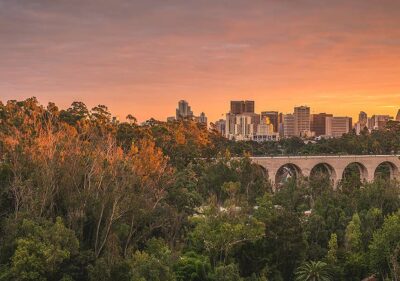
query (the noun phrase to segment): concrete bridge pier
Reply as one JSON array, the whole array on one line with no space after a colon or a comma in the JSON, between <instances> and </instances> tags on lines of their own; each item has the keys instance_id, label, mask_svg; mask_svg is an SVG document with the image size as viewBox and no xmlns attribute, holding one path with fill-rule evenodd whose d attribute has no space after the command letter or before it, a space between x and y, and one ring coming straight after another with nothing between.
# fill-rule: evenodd
<instances>
[{"instance_id":1,"label":"concrete bridge pier","mask_svg":"<svg viewBox=\"0 0 400 281\"><path fill-rule=\"evenodd\" d=\"M343 175L345 168L336 168L335 173L335 175L333 179L333 189L336 190L343 178Z\"/></svg>"}]
</instances>

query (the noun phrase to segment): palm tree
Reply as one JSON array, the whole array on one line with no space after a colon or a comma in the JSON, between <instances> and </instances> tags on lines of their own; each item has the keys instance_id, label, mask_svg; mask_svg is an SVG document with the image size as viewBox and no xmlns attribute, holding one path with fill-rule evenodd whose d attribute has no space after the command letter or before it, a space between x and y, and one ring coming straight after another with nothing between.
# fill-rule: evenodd
<instances>
[{"instance_id":1,"label":"palm tree","mask_svg":"<svg viewBox=\"0 0 400 281\"><path fill-rule=\"evenodd\" d=\"M332 280L328 270L328 265L324 262L319 261L315 262L314 261L310 261L305 263L297 269L296 274L296 281L330 281Z\"/></svg>"}]
</instances>

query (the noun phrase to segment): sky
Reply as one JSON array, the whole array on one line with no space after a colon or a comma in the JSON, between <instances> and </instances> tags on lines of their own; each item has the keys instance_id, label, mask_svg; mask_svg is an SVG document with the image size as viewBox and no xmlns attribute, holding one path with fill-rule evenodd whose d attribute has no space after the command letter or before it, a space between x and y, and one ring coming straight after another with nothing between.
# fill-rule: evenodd
<instances>
[{"instance_id":1,"label":"sky","mask_svg":"<svg viewBox=\"0 0 400 281\"><path fill-rule=\"evenodd\" d=\"M186 99L196 115L204 111L212 122L220 118L229 110L229 100L256 100L256 111L275 110L286 113L292 112L295 105L309 105L312 113L327 112L340 116L357 116L360 109L371 114L386 114L395 115L400 107L400 0L162 0L0 0L0 100L4 102L11 99L19 100L36 96L42 104L52 101L64 109L74 101L83 101L90 107L100 104L106 104L114 115L123 120L129 112L142 121L152 117L162 120L174 114L179 100Z\"/></svg>"}]
</instances>

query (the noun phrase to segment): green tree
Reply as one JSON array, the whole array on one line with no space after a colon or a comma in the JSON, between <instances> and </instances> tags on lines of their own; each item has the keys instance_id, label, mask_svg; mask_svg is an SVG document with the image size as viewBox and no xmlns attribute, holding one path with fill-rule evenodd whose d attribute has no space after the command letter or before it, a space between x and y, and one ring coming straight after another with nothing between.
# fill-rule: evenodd
<instances>
[{"instance_id":1,"label":"green tree","mask_svg":"<svg viewBox=\"0 0 400 281\"><path fill-rule=\"evenodd\" d=\"M356 212L352 218L346 229L345 239L346 257L345 272L345 276L347 280L358 280L363 278L368 272L368 266L365 253L363 247L362 240L361 225L361 221L359 216Z\"/></svg>"},{"instance_id":2,"label":"green tree","mask_svg":"<svg viewBox=\"0 0 400 281\"><path fill-rule=\"evenodd\" d=\"M328 243L328 247L327 260L329 263L333 265L337 263L337 258L338 246L337 237L336 233L332 233L330 239Z\"/></svg>"},{"instance_id":3,"label":"green tree","mask_svg":"<svg viewBox=\"0 0 400 281\"><path fill-rule=\"evenodd\" d=\"M198 250L203 251L208 254L214 267L219 262L226 264L231 256L234 248L239 246L243 243L256 240L263 237L264 224L256 219L243 212L237 211L235 207L231 210L221 210L218 208L213 207L206 211L203 217L198 217L194 219L195 227L189 235L191 242Z\"/></svg>"},{"instance_id":4,"label":"green tree","mask_svg":"<svg viewBox=\"0 0 400 281\"><path fill-rule=\"evenodd\" d=\"M146 253L148 252L143 252L137 251L133 256L131 260L132 276L132 281L174 281L174 275L172 270L169 265L160 260L156 256Z\"/></svg>"},{"instance_id":5,"label":"green tree","mask_svg":"<svg viewBox=\"0 0 400 281\"><path fill-rule=\"evenodd\" d=\"M320 261L314 262L315 261L311 261L305 263L297 269L296 274L296 281L328 281L332 280L328 269L328 265L325 263Z\"/></svg>"},{"instance_id":6,"label":"green tree","mask_svg":"<svg viewBox=\"0 0 400 281\"><path fill-rule=\"evenodd\" d=\"M300 265L304 258L306 253L306 243L302 226L300 219L298 218L296 214L283 210L278 210L276 214L270 219L272 220L266 222L264 246L266 251L270 255L268 264L272 271L278 271L284 280L292 280L295 269Z\"/></svg>"},{"instance_id":7,"label":"green tree","mask_svg":"<svg viewBox=\"0 0 400 281\"><path fill-rule=\"evenodd\" d=\"M230 265L225 265L217 266L214 271L215 271L213 280L216 281L241 281L245 280L240 276L239 270L235 264L228 264Z\"/></svg>"},{"instance_id":8,"label":"green tree","mask_svg":"<svg viewBox=\"0 0 400 281\"><path fill-rule=\"evenodd\" d=\"M357 213L353 215L352 219L346 228L345 241L346 250L349 252L353 253L357 253L362 251L362 242L361 225L361 221L359 216Z\"/></svg>"},{"instance_id":9,"label":"green tree","mask_svg":"<svg viewBox=\"0 0 400 281\"><path fill-rule=\"evenodd\" d=\"M58 218L54 224L48 223L41 225L29 220L24 220L21 227L21 234L16 240L16 249L11 259L11 274L18 280L53 280L62 277L61 265L70 259L78 250L78 242L73 232L65 227L60 218Z\"/></svg>"},{"instance_id":10,"label":"green tree","mask_svg":"<svg viewBox=\"0 0 400 281\"><path fill-rule=\"evenodd\" d=\"M400 214L398 211L396 214L390 215L386 217L383 226L378 230L374 233L373 238L369 247L369 258L372 269L376 272L383 278L390 276L396 280L395 278L399 278L400 274L399 269L399 263L398 261L400 257L399 251L400 245Z\"/></svg>"},{"instance_id":11,"label":"green tree","mask_svg":"<svg viewBox=\"0 0 400 281\"><path fill-rule=\"evenodd\" d=\"M177 281L212 281L212 272L211 265L208 258L204 256L199 255L193 252L188 252L181 256L180 258L174 266L174 270Z\"/></svg>"}]
</instances>

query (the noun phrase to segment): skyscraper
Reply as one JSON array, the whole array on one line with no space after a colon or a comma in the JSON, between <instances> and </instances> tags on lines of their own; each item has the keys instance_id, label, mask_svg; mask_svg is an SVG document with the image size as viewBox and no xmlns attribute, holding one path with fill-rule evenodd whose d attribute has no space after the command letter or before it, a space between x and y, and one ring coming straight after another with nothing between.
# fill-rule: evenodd
<instances>
[{"instance_id":1,"label":"skyscraper","mask_svg":"<svg viewBox=\"0 0 400 281\"><path fill-rule=\"evenodd\" d=\"M388 115L373 115L371 118L371 125L370 123L371 129L376 130L380 130L384 129L388 121L393 120L393 117L392 117Z\"/></svg>"},{"instance_id":2,"label":"skyscraper","mask_svg":"<svg viewBox=\"0 0 400 281\"><path fill-rule=\"evenodd\" d=\"M306 106L300 106L294 108L294 115L293 113L295 120L295 135L300 136L309 136L311 131L310 128L310 120L311 122L310 115L310 107Z\"/></svg>"},{"instance_id":3,"label":"skyscraper","mask_svg":"<svg viewBox=\"0 0 400 281\"><path fill-rule=\"evenodd\" d=\"M340 137L345 134L349 133L352 128L352 118L348 117L326 117L326 135L337 138L335 137Z\"/></svg>"},{"instance_id":4,"label":"skyscraper","mask_svg":"<svg viewBox=\"0 0 400 281\"><path fill-rule=\"evenodd\" d=\"M246 101L248 100L244 101L244 113L255 113L255 102L253 101Z\"/></svg>"},{"instance_id":5,"label":"skyscraper","mask_svg":"<svg viewBox=\"0 0 400 281\"><path fill-rule=\"evenodd\" d=\"M257 132L253 135L253 140L258 142L271 141L275 141L279 140L279 133L275 132L274 131L274 127L270 121L269 117L265 116L266 117L263 117L261 122L257 127Z\"/></svg>"},{"instance_id":6,"label":"skyscraper","mask_svg":"<svg viewBox=\"0 0 400 281\"><path fill-rule=\"evenodd\" d=\"M396 117L396 121L399 121L400 123L400 109L399 109L397 114Z\"/></svg>"},{"instance_id":7,"label":"skyscraper","mask_svg":"<svg viewBox=\"0 0 400 281\"><path fill-rule=\"evenodd\" d=\"M261 112L261 119L263 123L265 119L266 121L266 118L269 118L269 122L273 125L273 132L278 132L279 126L278 127L279 121L279 115L277 111L263 111L265 112Z\"/></svg>"},{"instance_id":8,"label":"skyscraper","mask_svg":"<svg viewBox=\"0 0 400 281\"><path fill-rule=\"evenodd\" d=\"M252 140L253 136L257 130L257 126L259 123L259 115L250 113L236 114L228 113L226 116L226 136L228 139L239 140ZM257 119L258 116L258 121Z\"/></svg>"},{"instance_id":9,"label":"skyscraper","mask_svg":"<svg viewBox=\"0 0 400 281\"><path fill-rule=\"evenodd\" d=\"M359 114L359 119L358 121L361 127L366 127L368 122L368 117L367 113L366 113L362 111Z\"/></svg>"},{"instance_id":10,"label":"skyscraper","mask_svg":"<svg viewBox=\"0 0 400 281\"><path fill-rule=\"evenodd\" d=\"M318 114L312 114L311 119L310 127L311 131L315 133L315 136L319 136L326 135L326 118L329 117L333 117L333 115L331 114L324 113L320 113Z\"/></svg>"},{"instance_id":11,"label":"skyscraper","mask_svg":"<svg viewBox=\"0 0 400 281\"><path fill-rule=\"evenodd\" d=\"M226 121L223 119L221 119L215 122L215 128L221 135L225 136L226 134Z\"/></svg>"},{"instance_id":12,"label":"skyscraper","mask_svg":"<svg viewBox=\"0 0 400 281\"><path fill-rule=\"evenodd\" d=\"M184 119L184 120L193 118L193 111L192 113L191 108L188 103L188 102L184 100L180 100L178 104L178 108L176 110L176 118L177 120L181 120Z\"/></svg>"},{"instance_id":13,"label":"skyscraper","mask_svg":"<svg viewBox=\"0 0 400 281\"><path fill-rule=\"evenodd\" d=\"M254 113L255 105L254 101L231 101L231 105L230 112L226 114L226 124L225 129L226 133L226 137L230 139L241 140L250 140L257 131L257 127L260 122L260 115Z\"/></svg>"},{"instance_id":14,"label":"skyscraper","mask_svg":"<svg viewBox=\"0 0 400 281\"><path fill-rule=\"evenodd\" d=\"M207 126L208 122L207 120L208 120L204 112L201 112L200 116L196 116L195 119L195 121L202 124L206 124Z\"/></svg>"},{"instance_id":15,"label":"skyscraper","mask_svg":"<svg viewBox=\"0 0 400 281\"><path fill-rule=\"evenodd\" d=\"M249 101L245 100L247 101L231 101L231 106L230 113L235 114L250 113L254 113L255 111L255 102L253 101Z\"/></svg>"},{"instance_id":16,"label":"skyscraper","mask_svg":"<svg viewBox=\"0 0 400 281\"><path fill-rule=\"evenodd\" d=\"M283 134L285 138L287 138L292 137L297 135L295 129L296 125L295 124L295 116L292 114L287 114L283 115Z\"/></svg>"}]
</instances>

